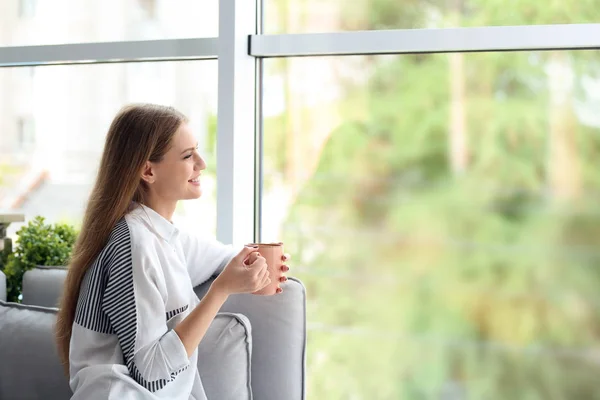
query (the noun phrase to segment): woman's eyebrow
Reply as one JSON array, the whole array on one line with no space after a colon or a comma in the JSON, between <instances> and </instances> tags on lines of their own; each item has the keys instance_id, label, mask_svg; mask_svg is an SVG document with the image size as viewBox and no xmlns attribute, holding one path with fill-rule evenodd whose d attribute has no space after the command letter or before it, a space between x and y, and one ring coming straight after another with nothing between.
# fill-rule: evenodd
<instances>
[{"instance_id":1,"label":"woman's eyebrow","mask_svg":"<svg viewBox=\"0 0 600 400\"><path fill-rule=\"evenodd\" d=\"M198 148L198 144L196 144L196 146L188 148L182 151L180 154L182 154L188 151L193 150L197 148Z\"/></svg>"}]
</instances>

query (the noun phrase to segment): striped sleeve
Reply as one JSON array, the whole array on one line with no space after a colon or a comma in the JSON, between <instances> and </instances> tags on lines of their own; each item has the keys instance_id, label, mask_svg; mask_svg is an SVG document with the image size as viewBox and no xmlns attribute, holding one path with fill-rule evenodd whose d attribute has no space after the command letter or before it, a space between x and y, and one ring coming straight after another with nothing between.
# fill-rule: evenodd
<instances>
[{"instance_id":1,"label":"striped sleeve","mask_svg":"<svg viewBox=\"0 0 600 400\"><path fill-rule=\"evenodd\" d=\"M140 245L136 246L129 237L129 245L122 248L122 252L108 268L107 284L102 303L102 307L110 322L112 329L118 337L124 360L132 377L141 385L153 393L176 379L177 375L189 366L189 360L184 346L175 331L168 330L165 319L166 311L163 296L164 280L159 272L158 257L153 248Z\"/></svg>"}]
</instances>

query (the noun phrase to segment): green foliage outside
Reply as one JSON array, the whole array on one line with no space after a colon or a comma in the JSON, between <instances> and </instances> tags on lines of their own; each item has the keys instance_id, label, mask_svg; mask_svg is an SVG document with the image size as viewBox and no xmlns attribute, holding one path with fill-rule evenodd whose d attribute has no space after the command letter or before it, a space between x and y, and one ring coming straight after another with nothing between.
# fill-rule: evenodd
<instances>
[{"instance_id":1,"label":"green foliage outside","mask_svg":"<svg viewBox=\"0 0 600 400\"><path fill-rule=\"evenodd\" d=\"M213 175L216 175L216 152L217 130L217 114L209 114L207 122L206 131L207 136L206 139L206 148L207 154L202 154L204 160L207 166L206 169L206 173Z\"/></svg>"},{"instance_id":2,"label":"green foliage outside","mask_svg":"<svg viewBox=\"0 0 600 400\"><path fill-rule=\"evenodd\" d=\"M47 224L44 218L38 216L30 221L16 232L18 236L12 253L8 255L3 271L7 279L7 301L17 302L21 301L22 285L22 280L25 272L39 266L67 266L76 237L76 230L69 224Z\"/></svg>"},{"instance_id":3,"label":"green foliage outside","mask_svg":"<svg viewBox=\"0 0 600 400\"><path fill-rule=\"evenodd\" d=\"M587 400L600 399L598 350L600 341L600 206L596 195L600 192L600 127L581 118L584 107L594 109L587 82L600 76L600 58L595 51L460 54L456 55L413 55L354 58L369 74L362 82L346 82L344 95L330 105L341 114L341 123L331 131L313 175L301 189L285 222L282 240L294 255L295 274L306 284L308 293L308 399L487 399L554 399ZM427 26L431 14L443 15L440 26L467 26L551 23L579 23L600 20L600 9L594 1L563 2L475 0L462 2L373 0L355 2L352 7L340 7L343 29L374 29ZM289 113L311 120L310 110L287 110L286 115L265 121L265 147L280 149L294 130ZM452 135L466 134L468 154L465 170L452 169ZM267 180L284 174L289 161L285 152L268 150ZM463 104L464 129L455 126L453 105ZM572 87L554 83L572 75ZM290 0L274 0L274 8ZM564 75L549 72L557 67Z\"/></svg>"}]
</instances>

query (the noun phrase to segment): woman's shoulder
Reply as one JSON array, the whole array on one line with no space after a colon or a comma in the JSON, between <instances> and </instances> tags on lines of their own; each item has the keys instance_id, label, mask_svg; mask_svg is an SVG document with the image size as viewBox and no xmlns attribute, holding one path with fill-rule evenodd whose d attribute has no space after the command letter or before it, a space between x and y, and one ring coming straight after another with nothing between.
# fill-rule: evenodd
<instances>
[{"instance_id":1,"label":"woman's shoulder","mask_svg":"<svg viewBox=\"0 0 600 400\"><path fill-rule=\"evenodd\" d=\"M129 215L125 215L115 224L107 242L106 249L130 247L137 247L142 243L152 243L153 235L147 227L136 218Z\"/></svg>"},{"instance_id":2,"label":"woman's shoulder","mask_svg":"<svg viewBox=\"0 0 600 400\"><path fill-rule=\"evenodd\" d=\"M125 216L116 223L107 243L99 257L108 273L122 273L124 269L135 268L141 264L140 259L147 259L156 260L157 254L157 249L160 245L155 236L142 224ZM150 266L155 265L150 262Z\"/></svg>"}]
</instances>

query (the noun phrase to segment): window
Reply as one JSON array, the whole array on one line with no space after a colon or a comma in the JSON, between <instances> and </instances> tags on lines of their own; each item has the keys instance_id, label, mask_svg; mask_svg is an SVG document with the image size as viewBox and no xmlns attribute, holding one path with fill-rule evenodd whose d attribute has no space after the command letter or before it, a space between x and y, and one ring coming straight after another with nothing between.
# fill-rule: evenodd
<instances>
[{"instance_id":1,"label":"window","mask_svg":"<svg viewBox=\"0 0 600 400\"><path fill-rule=\"evenodd\" d=\"M597 161L600 148L600 121L597 117L598 53L590 51L532 52L266 59L265 71L262 241L282 240L294 252L294 273L307 285L309 342L307 360L309 398L419 399L424 398L517 398L529 393L536 398L591 398L598 390L598 367L588 356L598 341L599 308L600 226L596 193L600 192L600 175Z\"/></svg>"},{"instance_id":2,"label":"window","mask_svg":"<svg viewBox=\"0 0 600 400\"><path fill-rule=\"evenodd\" d=\"M256 3L239 1L153 0L39 2L15 1L0 31L0 46L35 45L156 39L148 47L134 43L78 45L49 49L27 49L16 59L6 48L0 59L12 65L51 62L97 62L93 65L55 65L19 70L22 83L9 74L14 68L0 70L0 208L13 208L18 197L26 214L78 223L93 180L108 123L122 104L139 101L172 104L189 116L209 168L203 176L204 194L200 202L183 202L175 217L199 230L214 234L216 222L217 69L222 67L221 104L223 123L221 148L219 233L238 240L260 228L261 241L283 241L293 256L293 272L308 288L307 397L311 399L516 399L593 399L600 387L594 349L600 338L600 273L600 215L596 193L600 191L598 156L600 152L600 57L597 51L556 49L598 49L600 9L594 1L414 0L262 0L258 20L248 12ZM284 37L251 37L252 45L246 47L233 23L222 24L224 35L217 41L219 15L252 28L259 22L267 34L285 33ZM235 43L236 52L218 61L180 61L192 57L214 57L219 50ZM350 35L302 36L316 32L356 32ZM261 191L258 216L251 196L257 187ZM254 64L242 53L248 51L266 58ZM262 182L252 182L254 164L262 171ZM119 64L132 49L136 63ZM35 16L35 27L20 21L23 15ZM254 161L253 144L261 146L262 159ZM255 126L263 128L262 138L251 137ZM202 38L197 41L160 41L174 38ZM262 73L255 93L254 69ZM154 56L179 62L154 62ZM18 144L32 153L14 151ZM479 30L437 29L483 27Z\"/></svg>"},{"instance_id":3,"label":"window","mask_svg":"<svg viewBox=\"0 0 600 400\"><path fill-rule=\"evenodd\" d=\"M36 73L30 91L19 93L19 108L0 107L0 170L3 176L0 186L0 209L17 208L31 218L39 214L51 221L66 221L76 225L80 223L90 190L95 178L104 144L104 139L112 118L124 104L137 102L152 102L174 106L189 117L191 126L200 143L200 150L208 165L208 169L203 175L203 196L200 200L180 202L174 218L180 226L187 226L201 233L214 235L216 231L216 176L215 172L216 154L214 146L217 80L217 63L213 61L187 61L177 62L111 64L35 67ZM0 95L0 104L13 105L19 87L7 85ZM0 82L8 82L14 68L0 69ZM27 157L20 157L8 143L14 143ZM150 74L138 74L141 64ZM19 223L10 226L11 234L19 228ZM15 204L18 199L26 200ZM154 79L157 73L161 79Z\"/></svg>"},{"instance_id":4,"label":"window","mask_svg":"<svg viewBox=\"0 0 600 400\"><path fill-rule=\"evenodd\" d=\"M3 28L0 32L0 46L13 46L116 41L147 40L204 37L213 37L218 35L218 0L199 1L193 0L170 0L162 2L165 6L161 8L161 2L154 0L127 0L108 2L101 0L59 1L18 0L15 4L13 14L2 14L2 24ZM24 25L18 21L35 17L35 26L30 24Z\"/></svg>"},{"instance_id":5,"label":"window","mask_svg":"<svg viewBox=\"0 0 600 400\"><path fill-rule=\"evenodd\" d=\"M550 2L536 0L508 3L503 0L482 1L478 0L408 0L404 1L390 0L354 0L351 4L346 0L262 0L265 8L265 33L304 33L369 30L482 26L537 25L551 24L596 23L600 16L600 10L594 1L558 2Z\"/></svg>"},{"instance_id":6,"label":"window","mask_svg":"<svg viewBox=\"0 0 600 400\"><path fill-rule=\"evenodd\" d=\"M17 136L18 148L21 150L27 150L32 148L35 144L35 122L33 118L29 116L30 117L21 117L17 119Z\"/></svg>"},{"instance_id":7,"label":"window","mask_svg":"<svg viewBox=\"0 0 600 400\"><path fill-rule=\"evenodd\" d=\"M31 18L35 16L37 4L37 0L19 0L18 2L19 6L18 13L19 18Z\"/></svg>"},{"instance_id":8,"label":"window","mask_svg":"<svg viewBox=\"0 0 600 400\"><path fill-rule=\"evenodd\" d=\"M148 19L153 19L156 17L157 11L157 7L156 0L139 0L139 4L141 8L146 15Z\"/></svg>"}]
</instances>

